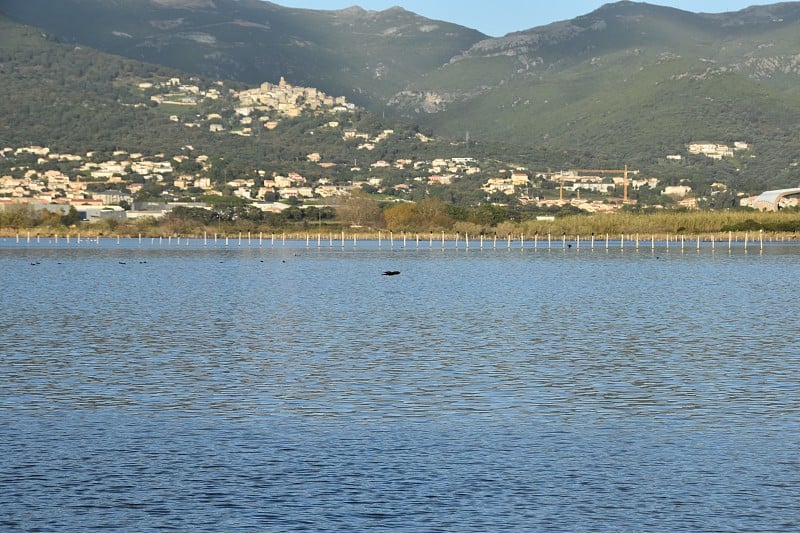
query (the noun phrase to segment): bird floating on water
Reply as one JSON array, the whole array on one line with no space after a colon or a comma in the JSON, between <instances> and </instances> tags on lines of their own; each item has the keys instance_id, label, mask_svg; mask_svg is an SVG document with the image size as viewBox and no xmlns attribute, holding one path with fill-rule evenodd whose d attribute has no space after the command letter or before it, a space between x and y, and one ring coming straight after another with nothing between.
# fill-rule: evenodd
<instances>
[{"instance_id":1,"label":"bird floating on water","mask_svg":"<svg viewBox=\"0 0 800 533\"><path fill-rule=\"evenodd\" d=\"M400 273L400 271L384 271L382 275L386 276L390 276L399 275Z\"/></svg>"}]
</instances>

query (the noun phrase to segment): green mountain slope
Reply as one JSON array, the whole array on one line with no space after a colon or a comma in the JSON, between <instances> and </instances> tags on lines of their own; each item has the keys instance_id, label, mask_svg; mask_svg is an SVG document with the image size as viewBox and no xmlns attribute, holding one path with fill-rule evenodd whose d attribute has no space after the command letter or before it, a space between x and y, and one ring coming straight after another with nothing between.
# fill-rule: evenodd
<instances>
[{"instance_id":1,"label":"green mountain slope","mask_svg":"<svg viewBox=\"0 0 800 533\"><path fill-rule=\"evenodd\" d=\"M555 149L574 149L600 161L626 161L642 166L659 164L667 154L685 154L685 144L695 140L724 141L744 140L754 145L756 159L744 161L726 171L730 182L739 179L742 166L756 166L763 179L770 180L779 175L800 181L796 168L800 118L800 3L779 4L719 15L701 15L645 4L622 2L610 4L586 16L478 43L443 67L414 82L389 101L398 112L447 135L496 140Z\"/></svg>"},{"instance_id":2,"label":"green mountain slope","mask_svg":"<svg viewBox=\"0 0 800 533\"><path fill-rule=\"evenodd\" d=\"M561 163L582 167L619 167L623 162L656 172L670 180L720 181L749 189L799 183L800 117L800 2L788 2L721 14L699 14L637 2L616 2L581 17L491 39L473 30L419 16L397 8L375 13L357 8L334 11L291 9L258 0L0 0L0 13L44 29L61 43L82 43L113 54L143 60L206 76L255 84L285 77L292 84L318 87L329 94L342 95L385 116L400 117L454 138L516 146L519 154L548 153ZM695 141L722 142L744 141L752 147L745 156L714 162L687 153L686 144ZM681 163L666 163L666 155L682 155Z\"/></svg>"},{"instance_id":3,"label":"green mountain slope","mask_svg":"<svg viewBox=\"0 0 800 533\"><path fill-rule=\"evenodd\" d=\"M294 85L318 87L329 94L340 94L359 104L377 103L385 95L401 90L409 79L415 79L447 62L450 58L485 37L481 33L452 24L429 20L399 8L376 12L355 8L333 11L291 9L257 0L0 0L0 11L17 20L46 29L65 41L81 43L115 54L172 67L208 77L239 80L252 84L268 81L276 83L282 75Z\"/></svg>"},{"instance_id":4,"label":"green mountain slope","mask_svg":"<svg viewBox=\"0 0 800 533\"><path fill-rule=\"evenodd\" d=\"M356 159L366 164L385 156L389 148L403 154L435 150L441 146L439 142L419 143L414 127L392 119L383 119L363 110L344 113L342 117L309 114L283 119L275 130L259 129L250 137L212 133L202 118L214 114L224 117L230 130L238 124L234 108L240 105L234 97L234 91L248 87L236 82L219 83L213 79L195 78L176 70L103 53L84 46L57 42L42 30L22 25L0 15L0 95L0 148L39 145L58 151L83 154L89 151L110 153L118 149L134 152L180 154L190 145L197 152L235 163L242 172L268 164L275 168L299 169L308 166L319 171L320 167L307 162L306 154L318 152L329 162L351 164ZM180 78L203 90L215 87L221 94L218 100L205 100L193 106L156 105L140 84L162 84L172 78ZM371 151L357 150L357 143L345 141L341 135L345 127L374 136L386 129L396 130L394 147ZM337 129L320 127L337 118L341 124ZM203 127L187 127L186 122L203 122Z\"/></svg>"},{"instance_id":5,"label":"green mountain slope","mask_svg":"<svg viewBox=\"0 0 800 533\"><path fill-rule=\"evenodd\" d=\"M0 16L0 85L4 96L0 100L0 143L4 146L18 146L22 144L51 144L54 148L69 149L92 147L103 149L128 144L145 148L154 144L154 137L169 139L181 138L186 142L192 142L192 133L181 132L162 114L133 106L139 100L126 80L165 77L175 74L164 68L130 61L114 56L100 53L85 47L55 43L47 34L37 29L20 25ZM164 131L163 135L152 135L157 131Z\"/></svg>"}]
</instances>

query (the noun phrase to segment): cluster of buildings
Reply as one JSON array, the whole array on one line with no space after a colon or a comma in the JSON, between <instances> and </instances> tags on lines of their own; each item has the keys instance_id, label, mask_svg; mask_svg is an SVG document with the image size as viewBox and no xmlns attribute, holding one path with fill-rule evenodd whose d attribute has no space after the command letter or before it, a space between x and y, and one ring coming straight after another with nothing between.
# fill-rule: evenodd
<instances>
[{"instance_id":1,"label":"cluster of buildings","mask_svg":"<svg viewBox=\"0 0 800 533\"><path fill-rule=\"evenodd\" d=\"M355 105L346 102L345 97L332 97L315 88L295 86L288 84L282 76L278 84L264 82L257 88L246 90L233 94L238 104L235 111L239 124L231 130L232 135L249 136L253 135L253 126L257 124L270 131L278 126L280 117L297 117L305 112L322 113L337 113L355 110ZM209 129L213 132L226 131L219 114L207 117L210 122Z\"/></svg>"},{"instance_id":2,"label":"cluster of buildings","mask_svg":"<svg viewBox=\"0 0 800 533\"><path fill-rule=\"evenodd\" d=\"M266 82L257 88L241 91L236 94L242 110L241 115L247 109L265 112L275 112L280 115L290 117L300 116L306 110L328 109L334 112L353 110L355 105L347 103L345 97L332 97L315 88L292 86L282 77L277 85Z\"/></svg>"},{"instance_id":3,"label":"cluster of buildings","mask_svg":"<svg viewBox=\"0 0 800 533\"><path fill-rule=\"evenodd\" d=\"M0 206L22 202L59 209L74 207L89 219L105 216L141 216L130 209L138 193L150 183L159 184L164 191L164 201L210 195L221 195L223 188L265 210L286 208L274 200L295 198L301 201L347 195L354 189L369 185L379 192L400 196L426 185L451 185L459 179L486 171L471 157L439 158L427 161L399 158L393 161L378 160L363 168L355 165L348 169L353 178L343 183L341 176L310 180L296 171L284 175L258 170L223 184L211 182L209 156L191 156L194 147L186 146L180 155L157 154L152 156L118 150L105 160L90 152L84 155L54 153L47 147L0 148L0 161L5 160L10 175L0 175ZM282 78L278 84L264 83L257 88L236 92L217 82L207 89L173 78L163 82L138 84L140 89L152 93L150 99L160 105L196 106L204 100L230 99L235 111L231 114L212 113L183 124L192 128L207 124L210 130L247 136L252 134L255 120L265 129L275 129L281 117L295 117L309 111L318 113L351 111L355 108L342 97L330 97L318 89L292 86ZM586 171L566 171L531 174L526 168L501 168L483 182L481 190L496 201L514 197L525 203L544 205L570 204L590 212L614 211L622 205L620 201L598 200L598 196L609 196L625 187L635 191L643 187L653 190L660 186L658 178L633 178L624 183L623 175L586 175ZM342 129L338 120L331 120L321 127L340 129L343 140L357 142L357 149L371 151L395 133L389 129L370 134L352 129ZM719 142L697 142L686 145L688 153L719 159L750 148L746 142L735 142L732 147ZM690 185L681 184L664 187L661 193L672 197L682 206L697 207ZM318 152L306 155L307 161L326 169L338 166L324 160ZM180 171L182 163L190 159L199 170L188 173ZM545 199L542 193L545 189L558 190L558 199ZM146 212L157 217L167 210L162 203L159 213ZM425 142L431 140L417 132L418 139ZM784 197L784 205L796 200ZM564 191L570 192L569 199L564 201ZM183 120L176 115L171 118L179 122Z\"/></svg>"},{"instance_id":4,"label":"cluster of buildings","mask_svg":"<svg viewBox=\"0 0 800 533\"><path fill-rule=\"evenodd\" d=\"M370 186L379 192L399 197L410 194L413 189L430 185L449 185L468 176L486 172L472 157L438 158L425 161L403 158L392 161L378 160L365 167L349 167L351 179L342 182L342 175L310 179L297 172L282 174L262 170L222 183L216 183L209 177L210 161L207 155L188 156L194 149L186 145L182 154L174 156L159 154L149 156L119 150L102 160L93 152L82 155L52 152L48 147L0 148L0 160L5 160L4 168L11 169L6 175L0 174L0 207L21 202L61 212L73 207L87 220L107 217L132 218L143 216L160 217L171 209L169 202L193 201L200 196L222 195L224 190L266 211L279 211L289 206L277 200L297 199L301 202L347 196L355 189ZM625 186L623 175L590 175L576 170L542 173L531 172L525 168L499 168L482 183L481 190L494 200L503 203L502 198L517 198L521 203L545 206L572 205L588 212L614 212L622 206L622 202L610 196ZM672 197L677 205L692 208L698 207L689 184L662 186L657 178L635 176L628 179L627 186L632 192L646 187ZM137 194L146 186L153 183L161 185L163 199L143 211L135 211ZM741 205L773 209L796 206L800 201L795 195L784 195L770 204L754 197L742 199ZM385 130L373 137L348 130L348 138L359 138L371 142L380 142L392 136L392 130ZM318 153L310 153L305 159L324 168L337 167L334 163L324 162ZM191 160L199 171L188 173L180 171L181 163ZM711 186L724 191L724 184L715 184ZM544 197L544 190L550 190L549 198Z\"/></svg>"},{"instance_id":5,"label":"cluster of buildings","mask_svg":"<svg viewBox=\"0 0 800 533\"><path fill-rule=\"evenodd\" d=\"M222 97L225 85L221 82L216 82L215 86L206 90L201 89L199 86L191 83L183 83L180 78L171 78L163 82L143 82L138 84L139 89L143 91L157 91L150 98L151 101L159 105L167 104L181 106L195 106L204 99L217 100Z\"/></svg>"},{"instance_id":6,"label":"cluster of buildings","mask_svg":"<svg viewBox=\"0 0 800 533\"><path fill-rule=\"evenodd\" d=\"M386 177L364 177L382 170L413 170L419 175L412 181L428 183L449 184L460 175L479 172L481 168L470 158L436 159L432 161L415 161L411 159L399 159L393 162L376 161L367 168L353 167L349 169L355 179L337 183L332 177L310 180L298 172L281 174L258 170L252 176L236 178L221 184L213 182L207 175L210 168L209 156L203 155L191 157L184 154L173 156L158 154L151 156L118 150L105 159L92 152L83 155L58 153L41 146L0 149L0 159L10 171L6 174L0 173L0 206L24 203L62 213L73 207L87 220L109 217L128 218L151 216L158 218L170 210L167 201L209 195L222 195L223 187L236 196L246 199L267 212L289 207L273 200L296 198L300 201L349 195L351 190L367 185L390 188L399 194L410 188L409 184L386 185ZM133 209L136 196L143 188L152 183L163 185L165 202L151 205L144 213ZM180 164L190 159L200 165L200 172L184 173L180 171ZM306 158L326 169L336 165L319 161L319 154L309 154ZM384 131L371 141L377 142L390 136L392 131ZM187 145L183 150L189 154L194 148Z\"/></svg>"},{"instance_id":7,"label":"cluster of buildings","mask_svg":"<svg viewBox=\"0 0 800 533\"><path fill-rule=\"evenodd\" d=\"M343 183L330 177L310 180L298 172L280 174L259 170L250 176L233 179L223 184L215 183L208 177L209 157L204 155L189 157L193 147L186 146L183 154L175 156L160 154L151 156L123 151L114 151L109 159L101 160L92 152L82 155L54 153L45 147L31 146L16 149L8 148L0 150L0 157L9 161L24 157L25 163L10 167L13 175L0 175L0 204L25 203L50 206L55 210L74 207L88 220L107 216L133 218L144 215L158 217L170 210L164 205L169 200L195 198L205 195L221 195L223 188L268 212L287 207L275 201L294 198L303 201L349 195L352 190L368 185L381 192L401 196L416 187L431 185L451 185L458 179L483 172L478 163L470 157L442 158L424 161L403 158L393 161L377 160L365 168L354 166L349 169L354 179ZM591 212L608 211L620 208L619 202L597 201L597 194L609 194L622 186L622 177L587 176L575 171L530 174L526 168L501 169L483 183L482 189L488 196L497 193L509 198L516 195L522 202L544 205L562 205L569 203ZM151 183L160 184L164 190L164 204L154 206L145 212L132 210L137 193ZM543 182L551 181L549 189L558 188L574 192L569 200L548 200L530 191L541 191ZM629 186L633 191L643 186L655 188L660 182L655 178L630 179ZM688 186L665 187L664 193L683 198L692 191ZM190 159L200 165L200 172L184 173L179 171L180 164ZM307 154L307 160L326 168L336 165L322 162L318 153ZM370 141L379 142L393 134L387 129ZM393 170L412 176L399 183ZM595 199L581 199L581 191L589 192ZM72 170L55 170L55 166Z\"/></svg>"},{"instance_id":8,"label":"cluster of buildings","mask_svg":"<svg viewBox=\"0 0 800 533\"><path fill-rule=\"evenodd\" d=\"M794 208L800 207L800 188L789 188L783 189L765 191L758 195L740 199L740 205L754 208L763 211L779 211L783 209Z\"/></svg>"},{"instance_id":9,"label":"cluster of buildings","mask_svg":"<svg viewBox=\"0 0 800 533\"><path fill-rule=\"evenodd\" d=\"M182 123L185 127L194 128L207 127L209 131L217 133L225 132L241 136L251 136L256 123L266 130L276 129L281 117L296 117L307 111L334 113L354 110L355 106L347 102L345 97L332 97L317 89L290 85L282 76L278 84L264 83L256 88L236 92L230 89L226 89L223 82L219 81L209 88L205 89L196 84L183 82L180 78L172 78L163 82L144 82L137 84L140 90L155 93L150 96L150 101L158 105L193 107L207 100L216 101L229 96L233 102L235 114L232 120L219 113L210 113L206 115L196 115L189 119L187 114L169 116L172 121Z\"/></svg>"},{"instance_id":10,"label":"cluster of buildings","mask_svg":"<svg viewBox=\"0 0 800 533\"><path fill-rule=\"evenodd\" d=\"M620 189L625 185L623 176L604 177L597 175L585 175L575 170L547 173L539 173L535 175L535 180L540 182L549 181L554 183L560 190L576 193L579 199L581 192L608 194ZM509 195L518 194L520 189L529 190L532 183L531 179L525 169L517 169L509 173L501 172L502 176L489 179L481 188L488 193L499 192ZM637 190L644 186L654 189L659 185L659 180L655 178L643 178L639 179L629 179L627 186L633 190ZM665 194L684 196L691 188L682 195L674 191Z\"/></svg>"},{"instance_id":11,"label":"cluster of buildings","mask_svg":"<svg viewBox=\"0 0 800 533\"><path fill-rule=\"evenodd\" d=\"M703 155L712 159L720 160L726 157L733 157L736 151L744 151L750 149L747 142L736 141L733 147L717 142L696 142L687 144L687 150L690 154L697 155ZM680 156L668 156L668 159L680 158Z\"/></svg>"}]
</instances>

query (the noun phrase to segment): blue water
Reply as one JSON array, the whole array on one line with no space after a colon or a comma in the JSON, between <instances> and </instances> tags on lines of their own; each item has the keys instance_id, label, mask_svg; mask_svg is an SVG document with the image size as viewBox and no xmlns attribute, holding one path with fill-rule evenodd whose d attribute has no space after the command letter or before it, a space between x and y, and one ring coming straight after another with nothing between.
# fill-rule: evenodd
<instances>
[{"instance_id":1,"label":"blue water","mask_svg":"<svg viewBox=\"0 0 800 533\"><path fill-rule=\"evenodd\" d=\"M800 352L797 341L800 307L796 298L800 244L689 248L570 248L458 249L453 245L362 243L251 242L205 245L201 242L19 242L0 240L0 529L7 531L133 530L138 531L646 531L794 531L800 528ZM401 270L398 276L381 276L384 270Z\"/></svg>"}]
</instances>

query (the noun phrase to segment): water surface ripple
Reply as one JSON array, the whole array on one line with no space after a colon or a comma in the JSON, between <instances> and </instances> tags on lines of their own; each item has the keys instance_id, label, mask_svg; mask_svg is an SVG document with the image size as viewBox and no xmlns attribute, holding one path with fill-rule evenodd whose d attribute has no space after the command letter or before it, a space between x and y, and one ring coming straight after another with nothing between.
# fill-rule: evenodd
<instances>
[{"instance_id":1,"label":"water surface ripple","mask_svg":"<svg viewBox=\"0 0 800 533\"><path fill-rule=\"evenodd\" d=\"M219 531L356 530L393 531L602 530L793 531L800 528L800 357L796 337L800 309L794 297L800 247L775 245L763 250L479 250L376 247L375 243L331 248L295 244L172 247L110 242L97 246L0 243L3 282L0 321L0 528L7 531L126 530L149 531ZM381 276L384 270L401 270L398 276Z\"/></svg>"}]
</instances>

